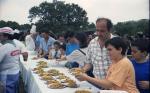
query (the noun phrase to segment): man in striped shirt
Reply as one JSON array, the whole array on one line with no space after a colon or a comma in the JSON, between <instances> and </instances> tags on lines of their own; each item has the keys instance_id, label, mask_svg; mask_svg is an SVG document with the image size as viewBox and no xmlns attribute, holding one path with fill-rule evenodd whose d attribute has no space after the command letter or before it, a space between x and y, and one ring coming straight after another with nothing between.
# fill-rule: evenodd
<instances>
[{"instance_id":1,"label":"man in striped shirt","mask_svg":"<svg viewBox=\"0 0 150 93\"><path fill-rule=\"evenodd\" d=\"M94 39L90 41L87 52L87 60L83 68L84 71L88 71L92 66L93 64L93 71L94 77L99 79L103 79L105 78L108 67L111 63L110 59L108 55L108 53L104 45L106 40L107 40L114 37L111 33L111 32L113 25L111 21L109 19L105 18L98 18L96 22L96 29L97 37L94 38Z\"/></svg>"}]
</instances>

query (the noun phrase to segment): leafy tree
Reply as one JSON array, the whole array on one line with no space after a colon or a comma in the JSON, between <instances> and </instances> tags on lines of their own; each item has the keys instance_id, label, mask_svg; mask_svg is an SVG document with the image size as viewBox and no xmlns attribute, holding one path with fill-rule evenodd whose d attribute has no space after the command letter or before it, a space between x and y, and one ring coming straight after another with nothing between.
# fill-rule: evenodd
<instances>
[{"instance_id":1,"label":"leafy tree","mask_svg":"<svg viewBox=\"0 0 150 93\"><path fill-rule=\"evenodd\" d=\"M81 31L87 28L88 28L88 23L89 25L86 11L79 7L78 5L74 4L65 4L64 2L60 2L60 1L56 3L52 3L44 2L42 3L38 6L36 6L32 7L29 11L29 18L31 22L38 19L38 20L35 24L37 25L39 32L41 27L45 27L51 30L55 33L61 33L67 31L77 31L75 32Z\"/></svg>"},{"instance_id":2,"label":"leafy tree","mask_svg":"<svg viewBox=\"0 0 150 93\"><path fill-rule=\"evenodd\" d=\"M31 29L31 25L27 24L22 24L24 25L20 25L20 29L23 31L26 31Z\"/></svg>"},{"instance_id":3,"label":"leafy tree","mask_svg":"<svg viewBox=\"0 0 150 93\"><path fill-rule=\"evenodd\" d=\"M6 21L8 22L1 20L0 23L0 28L3 27L11 27L13 29L17 29L22 31L26 31L30 29L31 27L31 25L27 24L20 25L16 22L12 21Z\"/></svg>"},{"instance_id":4,"label":"leafy tree","mask_svg":"<svg viewBox=\"0 0 150 93\"><path fill-rule=\"evenodd\" d=\"M0 23L0 28L3 27L5 27L7 23L5 21L1 20Z\"/></svg>"},{"instance_id":5,"label":"leafy tree","mask_svg":"<svg viewBox=\"0 0 150 93\"><path fill-rule=\"evenodd\" d=\"M13 29L18 29L19 28L19 24L18 23L13 21L8 21L6 22L2 20L0 22L0 27L11 27Z\"/></svg>"},{"instance_id":6,"label":"leafy tree","mask_svg":"<svg viewBox=\"0 0 150 93\"><path fill-rule=\"evenodd\" d=\"M130 35L128 36L135 35L136 35L138 31L139 32L142 32L146 34L147 32L148 34L149 29L148 25L149 27L149 20L147 19L140 19L142 20L134 21L120 22L117 23L114 27L115 32L121 35L122 36L126 34Z\"/></svg>"}]
</instances>

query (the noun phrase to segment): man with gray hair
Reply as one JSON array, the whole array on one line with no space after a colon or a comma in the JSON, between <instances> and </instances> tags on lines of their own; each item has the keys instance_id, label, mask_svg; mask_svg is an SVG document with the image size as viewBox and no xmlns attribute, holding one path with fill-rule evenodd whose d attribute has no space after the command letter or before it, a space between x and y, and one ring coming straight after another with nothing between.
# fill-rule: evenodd
<instances>
[{"instance_id":1,"label":"man with gray hair","mask_svg":"<svg viewBox=\"0 0 150 93\"><path fill-rule=\"evenodd\" d=\"M97 37L96 37L90 41L87 52L87 60L83 68L84 71L85 69L85 72L89 70L92 66L93 64L93 71L94 77L99 79L103 79L105 78L108 67L111 63L108 53L105 47L104 48L105 41L109 39L114 37L111 33L111 32L113 25L111 21L112 20L110 20L106 18L98 18L96 22L96 31Z\"/></svg>"}]
</instances>

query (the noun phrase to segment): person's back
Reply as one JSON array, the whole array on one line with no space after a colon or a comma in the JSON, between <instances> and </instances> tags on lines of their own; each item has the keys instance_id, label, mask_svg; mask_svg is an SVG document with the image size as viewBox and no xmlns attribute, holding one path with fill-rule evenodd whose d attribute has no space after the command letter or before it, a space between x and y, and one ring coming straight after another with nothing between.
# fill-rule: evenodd
<instances>
[{"instance_id":1,"label":"person's back","mask_svg":"<svg viewBox=\"0 0 150 93\"><path fill-rule=\"evenodd\" d=\"M15 47L14 45L8 43L3 45L0 48L0 81L2 81L3 85L4 93L16 93L18 89L19 75L20 68L19 67L19 60L20 50Z\"/></svg>"},{"instance_id":2,"label":"person's back","mask_svg":"<svg viewBox=\"0 0 150 93\"><path fill-rule=\"evenodd\" d=\"M19 60L20 50L18 49L13 45L8 43L9 44L5 44L0 47L0 56L1 54L0 59L0 72L1 74L5 73L5 75L7 71L7 74L15 74L19 72Z\"/></svg>"},{"instance_id":3,"label":"person's back","mask_svg":"<svg viewBox=\"0 0 150 93\"><path fill-rule=\"evenodd\" d=\"M14 30L9 27L2 27L4 28L0 28L0 40L2 44L0 47L0 82L2 82L4 87L4 93L16 93L18 89L19 75L19 63L20 49L17 48L14 43L12 39L13 31Z\"/></svg>"},{"instance_id":4,"label":"person's back","mask_svg":"<svg viewBox=\"0 0 150 93\"><path fill-rule=\"evenodd\" d=\"M34 51L35 49L35 44L34 39L30 36L32 35L27 35L25 39L25 43L28 50L30 51Z\"/></svg>"}]
</instances>

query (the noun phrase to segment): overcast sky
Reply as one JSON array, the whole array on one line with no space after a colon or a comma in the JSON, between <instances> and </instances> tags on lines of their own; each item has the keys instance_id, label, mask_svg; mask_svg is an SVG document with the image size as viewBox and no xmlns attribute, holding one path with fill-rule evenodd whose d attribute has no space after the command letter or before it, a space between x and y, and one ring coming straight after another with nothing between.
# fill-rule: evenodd
<instances>
[{"instance_id":1,"label":"overcast sky","mask_svg":"<svg viewBox=\"0 0 150 93\"><path fill-rule=\"evenodd\" d=\"M111 19L113 23L121 22L131 20L148 19L149 17L149 0L58 0L60 1L64 1L67 3L73 3L77 4L81 7L86 10L88 18L89 18L89 22L94 22L95 24L95 20L99 17L106 17ZM46 1L51 2L54 0L0 0L0 20L11 21L15 21L21 24L29 23L29 19L27 18L29 14L29 9L34 6L38 6L41 2Z\"/></svg>"}]
</instances>

